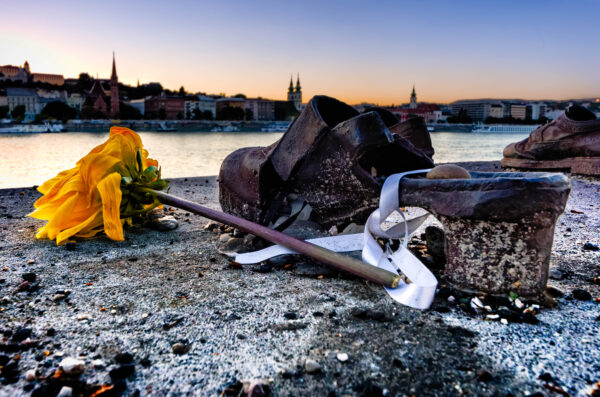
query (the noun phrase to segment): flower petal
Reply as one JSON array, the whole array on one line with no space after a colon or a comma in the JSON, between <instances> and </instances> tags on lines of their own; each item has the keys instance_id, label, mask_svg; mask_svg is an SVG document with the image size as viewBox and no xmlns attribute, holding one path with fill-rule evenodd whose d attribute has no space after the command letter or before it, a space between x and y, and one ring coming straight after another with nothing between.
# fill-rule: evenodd
<instances>
[{"instance_id":1,"label":"flower petal","mask_svg":"<svg viewBox=\"0 0 600 397\"><path fill-rule=\"evenodd\" d=\"M113 240L120 241L124 241L123 228L123 224L120 218L120 207L122 195L120 188L121 176L118 172L114 172L100 181L97 186L102 202L102 214L104 222L104 229L107 236Z\"/></svg>"}]
</instances>

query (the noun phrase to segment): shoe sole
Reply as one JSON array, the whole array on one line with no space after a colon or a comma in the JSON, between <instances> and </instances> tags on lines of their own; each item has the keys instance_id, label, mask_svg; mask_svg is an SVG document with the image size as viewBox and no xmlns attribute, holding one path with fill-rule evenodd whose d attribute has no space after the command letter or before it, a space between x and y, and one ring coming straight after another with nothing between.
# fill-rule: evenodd
<instances>
[{"instance_id":1,"label":"shoe sole","mask_svg":"<svg viewBox=\"0 0 600 397\"><path fill-rule=\"evenodd\" d=\"M509 168L513 168L555 170L568 170L574 174L600 176L600 157L575 157L558 160L549 160L539 161L527 159L509 158L502 158L501 163L502 167Z\"/></svg>"}]
</instances>

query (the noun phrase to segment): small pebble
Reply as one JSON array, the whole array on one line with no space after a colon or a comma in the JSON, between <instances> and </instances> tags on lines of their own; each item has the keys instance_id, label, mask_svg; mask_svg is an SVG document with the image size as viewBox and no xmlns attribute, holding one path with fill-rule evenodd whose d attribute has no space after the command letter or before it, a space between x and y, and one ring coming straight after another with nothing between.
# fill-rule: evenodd
<instances>
[{"instance_id":1,"label":"small pebble","mask_svg":"<svg viewBox=\"0 0 600 397\"><path fill-rule=\"evenodd\" d=\"M516 298L514 302L514 305L519 309L523 309L525 305L522 302L519 298Z\"/></svg>"},{"instance_id":2,"label":"small pebble","mask_svg":"<svg viewBox=\"0 0 600 397\"><path fill-rule=\"evenodd\" d=\"M572 291L572 295L575 299L583 301L588 301L592 299L592 298L591 294L587 291L583 289L576 289Z\"/></svg>"},{"instance_id":3,"label":"small pebble","mask_svg":"<svg viewBox=\"0 0 600 397\"><path fill-rule=\"evenodd\" d=\"M84 361L76 359L72 357L67 357L62 360L59 364L60 368L62 369L64 373L70 375L74 375L81 374L85 369L85 365Z\"/></svg>"},{"instance_id":4,"label":"small pebble","mask_svg":"<svg viewBox=\"0 0 600 397\"><path fill-rule=\"evenodd\" d=\"M91 363L94 368L103 368L107 365L106 364L103 360L99 359L95 359L97 360L93 360L92 363Z\"/></svg>"},{"instance_id":5,"label":"small pebble","mask_svg":"<svg viewBox=\"0 0 600 397\"><path fill-rule=\"evenodd\" d=\"M187 351L188 350L186 345L182 343L178 342L172 345L172 350L174 354L179 354L177 355L185 354Z\"/></svg>"},{"instance_id":6,"label":"small pebble","mask_svg":"<svg viewBox=\"0 0 600 397\"><path fill-rule=\"evenodd\" d=\"M37 277L36 273L32 272L25 272L27 273L23 273L22 276L23 280L30 282L34 282L35 281Z\"/></svg>"},{"instance_id":7,"label":"small pebble","mask_svg":"<svg viewBox=\"0 0 600 397\"><path fill-rule=\"evenodd\" d=\"M170 231L176 229L178 226L178 221L171 215L167 215L150 221L150 227L156 230L161 231Z\"/></svg>"},{"instance_id":8,"label":"small pebble","mask_svg":"<svg viewBox=\"0 0 600 397\"><path fill-rule=\"evenodd\" d=\"M287 312L283 315L286 319L293 320L294 320L298 318L297 314L293 312Z\"/></svg>"},{"instance_id":9,"label":"small pebble","mask_svg":"<svg viewBox=\"0 0 600 397\"><path fill-rule=\"evenodd\" d=\"M133 355L130 353L126 352L124 353L120 353L115 356L115 361L120 364L128 364L132 362L133 360Z\"/></svg>"},{"instance_id":10,"label":"small pebble","mask_svg":"<svg viewBox=\"0 0 600 397\"><path fill-rule=\"evenodd\" d=\"M219 238L219 242L224 243L228 241L232 238L232 236L228 234L222 234Z\"/></svg>"},{"instance_id":11,"label":"small pebble","mask_svg":"<svg viewBox=\"0 0 600 397\"><path fill-rule=\"evenodd\" d=\"M25 378L28 382L32 382L36 380L36 374L34 369L29 369L25 374Z\"/></svg>"},{"instance_id":12,"label":"small pebble","mask_svg":"<svg viewBox=\"0 0 600 397\"><path fill-rule=\"evenodd\" d=\"M321 365L314 360L310 359L306 359L305 362L305 369L307 373L315 373L320 371L322 367L321 366Z\"/></svg>"},{"instance_id":13,"label":"small pebble","mask_svg":"<svg viewBox=\"0 0 600 397\"><path fill-rule=\"evenodd\" d=\"M55 294L54 296L53 294L52 300L54 301L58 301L62 300L66 298L66 295L64 294Z\"/></svg>"},{"instance_id":14,"label":"small pebble","mask_svg":"<svg viewBox=\"0 0 600 397\"><path fill-rule=\"evenodd\" d=\"M71 397L73 391L71 387L67 386L63 386L57 396L58 397Z\"/></svg>"},{"instance_id":15,"label":"small pebble","mask_svg":"<svg viewBox=\"0 0 600 397\"><path fill-rule=\"evenodd\" d=\"M600 248L598 245L588 242L586 242L583 247L584 250L593 251L599 251L600 249Z\"/></svg>"},{"instance_id":16,"label":"small pebble","mask_svg":"<svg viewBox=\"0 0 600 397\"><path fill-rule=\"evenodd\" d=\"M344 362L348 361L349 357L347 353L338 353L336 357L340 362Z\"/></svg>"}]
</instances>

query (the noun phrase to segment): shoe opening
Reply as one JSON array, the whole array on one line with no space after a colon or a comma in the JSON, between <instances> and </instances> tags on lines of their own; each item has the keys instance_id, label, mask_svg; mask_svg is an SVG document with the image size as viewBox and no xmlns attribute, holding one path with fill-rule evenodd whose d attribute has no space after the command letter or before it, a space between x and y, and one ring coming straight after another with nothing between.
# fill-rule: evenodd
<instances>
[{"instance_id":1,"label":"shoe opening","mask_svg":"<svg viewBox=\"0 0 600 397\"><path fill-rule=\"evenodd\" d=\"M584 107L579 105L572 105L567 109L565 113L568 118L575 121L589 121L596 120L596 116L590 111Z\"/></svg>"},{"instance_id":2,"label":"shoe opening","mask_svg":"<svg viewBox=\"0 0 600 397\"><path fill-rule=\"evenodd\" d=\"M335 127L338 124L359 114L357 110L346 104L333 98L325 96L315 97L316 101L316 108L319 113L327 125L331 128Z\"/></svg>"}]
</instances>

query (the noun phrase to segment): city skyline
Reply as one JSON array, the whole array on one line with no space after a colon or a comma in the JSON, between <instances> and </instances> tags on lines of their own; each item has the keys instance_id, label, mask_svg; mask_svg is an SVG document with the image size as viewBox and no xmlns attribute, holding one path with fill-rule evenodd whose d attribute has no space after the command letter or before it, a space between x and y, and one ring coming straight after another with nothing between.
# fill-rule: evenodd
<instances>
[{"instance_id":1,"label":"city skyline","mask_svg":"<svg viewBox=\"0 0 600 397\"><path fill-rule=\"evenodd\" d=\"M0 28L4 40L0 44L1 64L21 65L27 59L36 72L62 74L66 77L77 77L82 71L106 79L110 71L109 55L116 51L120 82L132 85L157 81L170 90L183 86L190 92L225 93L229 95L241 94L284 100L290 73L300 73L305 100L317 94L330 95L350 103L369 102L380 104L405 103L414 84L420 101L446 103L461 99L510 98L558 100L598 97L600 54L591 50L600 3L582 0L575 6L559 2L505 2L499 6L466 1L450 4L434 2L391 4L383 1L376 7L359 7L357 3L306 3L305 7L263 2L252 4L229 2L223 4L179 2L169 8L157 3L134 2L118 6L110 1L100 7L68 1L51 5L34 1L28 16L29 29L21 30L23 13L14 3L5 5L6 22Z\"/></svg>"}]
</instances>

